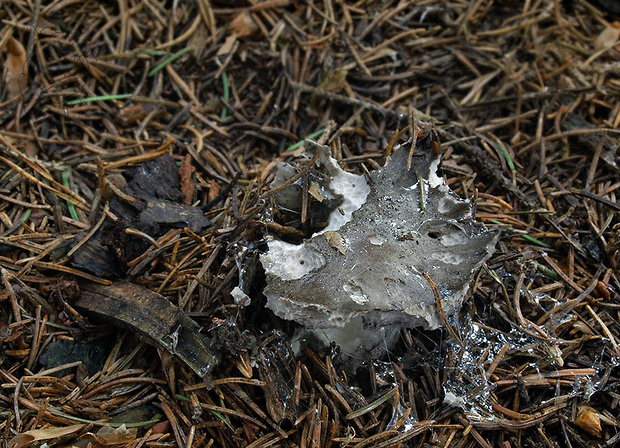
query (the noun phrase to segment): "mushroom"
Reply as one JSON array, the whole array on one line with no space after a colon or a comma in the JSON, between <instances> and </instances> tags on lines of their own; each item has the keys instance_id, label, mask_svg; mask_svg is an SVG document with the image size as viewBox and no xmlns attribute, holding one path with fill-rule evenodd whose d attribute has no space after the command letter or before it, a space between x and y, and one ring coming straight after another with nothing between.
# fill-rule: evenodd
<instances>
[{"instance_id":1,"label":"mushroom","mask_svg":"<svg viewBox=\"0 0 620 448\"><path fill-rule=\"evenodd\" d=\"M329 148L311 142L311 151L319 151L314 168L321 173L318 189L321 196L342 197L341 202L329 215L327 226L299 244L290 243L273 236L267 236L268 250L259 257L267 275L266 295L268 308L281 318L298 322L319 336L339 345L344 353L372 356L396 338L401 327L435 329L443 326L431 283L436 285L443 311L449 318L457 313L466 297L475 273L493 253L498 236L474 221L473 204L456 196L437 173L441 159L433 149L437 147L435 132L419 138L412 159L407 149L397 148L383 167L371 173L368 182L364 177L345 172L329 154ZM275 179L281 185L295 173L289 166L280 167L282 175Z\"/></svg>"}]
</instances>

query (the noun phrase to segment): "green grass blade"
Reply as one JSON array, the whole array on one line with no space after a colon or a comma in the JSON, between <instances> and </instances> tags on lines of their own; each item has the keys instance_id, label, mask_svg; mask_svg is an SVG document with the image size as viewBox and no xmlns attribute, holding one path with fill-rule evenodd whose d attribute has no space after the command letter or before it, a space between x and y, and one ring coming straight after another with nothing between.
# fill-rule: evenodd
<instances>
[{"instance_id":1,"label":"green grass blade","mask_svg":"<svg viewBox=\"0 0 620 448\"><path fill-rule=\"evenodd\" d=\"M544 274L552 279L557 281L561 279L559 277L556 273L556 272L546 266L543 265L539 263L536 264L538 270Z\"/></svg>"},{"instance_id":2,"label":"green grass blade","mask_svg":"<svg viewBox=\"0 0 620 448\"><path fill-rule=\"evenodd\" d=\"M519 236L529 242L544 248L550 249L553 247L537 239L526 234L521 234L517 236ZM514 231L514 228L506 224L494 219L489 219L488 221L492 223L500 226L505 228L510 231Z\"/></svg>"},{"instance_id":3,"label":"green grass blade","mask_svg":"<svg viewBox=\"0 0 620 448\"><path fill-rule=\"evenodd\" d=\"M80 220L78 215L77 214L75 207L70 201L66 201L69 212L71 216L74 220L79 222ZM61 175L63 184L66 188L70 190L69 179L69 177L71 172L72 171L68 170L67 171L63 171Z\"/></svg>"},{"instance_id":4,"label":"green grass blade","mask_svg":"<svg viewBox=\"0 0 620 448\"><path fill-rule=\"evenodd\" d=\"M153 419L144 421L136 422L100 422L98 421L80 418L75 416L58 411L55 409L50 409L51 413L62 418L80 423L91 424L95 426L109 426L113 428L117 428L123 426L123 424L126 428L143 427L149 427L161 421L163 415L159 414L156 414Z\"/></svg>"},{"instance_id":5,"label":"green grass blade","mask_svg":"<svg viewBox=\"0 0 620 448\"><path fill-rule=\"evenodd\" d=\"M148 73L147 77L152 77L164 68L171 63L175 61L185 54L191 51L191 47L185 47L185 48L171 55L155 67Z\"/></svg>"},{"instance_id":6,"label":"green grass blade","mask_svg":"<svg viewBox=\"0 0 620 448\"><path fill-rule=\"evenodd\" d=\"M537 239L526 234L524 234L519 236L523 237L522 238L532 243L544 248L550 249L553 247Z\"/></svg>"},{"instance_id":7,"label":"green grass blade","mask_svg":"<svg viewBox=\"0 0 620 448\"><path fill-rule=\"evenodd\" d=\"M206 411L211 414L213 415L225 424L232 430L234 429L231 424L229 420L223 415L216 411L207 409Z\"/></svg>"},{"instance_id":8,"label":"green grass blade","mask_svg":"<svg viewBox=\"0 0 620 448\"><path fill-rule=\"evenodd\" d=\"M513 231L514 229L508 225L499 221L495 219L489 219L488 221L491 223L498 225L498 226L506 228L508 230Z\"/></svg>"},{"instance_id":9,"label":"green grass blade","mask_svg":"<svg viewBox=\"0 0 620 448\"><path fill-rule=\"evenodd\" d=\"M141 49L140 50L136 50L132 53L139 54L144 54L152 56L162 56L170 53L164 50L163 50Z\"/></svg>"},{"instance_id":10,"label":"green grass blade","mask_svg":"<svg viewBox=\"0 0 620 448\"><path fill-rule=\"evenodd\" d=\"M310 140L315 139L319 137L324 133L325 129L326 128L323 128L311 134L294 144L287 148L285 151L293 151L297 149L303 144L305 140L310 139Z\"/></svg>"},{"instance_id":11,"label":"green grass blade","mask_svg":"<svg viewBox=\"0 0 620 448\"><path fill-rule=\"evenodd\" d=\"M224 102L229 103L230 97L230 87L228 79L226 72L222 72L221 79L222 79L223 93ZM226 120L228 116L228 111L225 105L222 110L221 116L222 120Z\"/></svg>"},{"instance_id":12,"label":"green grass blade","mask_svg":"<svg viewBox=\"0 0 620 448\"><path fill-rule=\"evenodd\" d=\"M17 230L23 224L28 221L31 215L32 211L32 210L28 209L23 215L19 221L12 226L12 227L1 234L0 233L0 237L5 237L11 234Z\"/></svg>"},{"instance_id":13,"label":"green grass blade","mask_svg":"<svg viewBox=\"0 0 620 448\"><path fill-rule=\"evenodd\" d=\"M496 142L497 147L502 153L507 162L508 165L511 170L515 170L515 166L508 152L505 148L500 142Z\"/></svg>"},{"instance_id":14,"label":"green grass blade","mask_svg":"<svg viewBox=\"0 0 620 448\"><path fill-rule=\"evenodd\" d=\"M73 100L67 102L65 105L70 106L87 103L91 102L117 100L130 98L134 96L133 94L118 94L116 95L107 95L91 97Z\"/></svg>"}]
</instances>

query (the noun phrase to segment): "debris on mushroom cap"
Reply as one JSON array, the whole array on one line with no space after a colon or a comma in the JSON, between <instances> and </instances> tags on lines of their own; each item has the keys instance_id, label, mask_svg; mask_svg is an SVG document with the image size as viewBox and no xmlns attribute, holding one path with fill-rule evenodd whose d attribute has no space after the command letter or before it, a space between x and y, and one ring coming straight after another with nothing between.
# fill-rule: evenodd
<instances>
[{"instance_id":1,"label":"debris on mushroom cap","mask_svg":"<svg viewBox=\"0 0 620 448\"><path fill-rule=\"evenodd\" d=\"M383 167L371 173L369 183L362 177L343 171L329 155L329 147L320 147L316 165L325 175L318 191L324 190L326 195L342 195L342 204L330 213L327 226L298 245L267 236L268 251L259 257L267 275L266 295L268 308L282 318L296 321L310 328L343 327L354 318L361 317L366 325L420 326L434 330L442 325L432 290L424 274L429 276L438 289L443 310L448 317L460 308L475 273L494 251L498 237L474 221L472 204L455 196L437 173L440 161L433 151L434 132L417 141L411 169L407 169L409 151L403 148L395 151ZM290 167L287 172L286 179L291 177Z\"/></svg>"}]
</instances>

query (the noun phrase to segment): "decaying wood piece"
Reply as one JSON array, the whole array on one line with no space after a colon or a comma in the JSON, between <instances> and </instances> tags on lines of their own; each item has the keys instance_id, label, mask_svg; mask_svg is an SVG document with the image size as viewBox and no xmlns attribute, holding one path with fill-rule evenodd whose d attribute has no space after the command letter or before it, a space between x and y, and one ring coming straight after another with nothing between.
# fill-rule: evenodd
<instances>
[{"instance_id":1,"label":"decaying wood piece","mask_svg":"<svg viewBox=\"0 0 620 448\"><path fill-rule=\"evenodd\" d=\"M124 281L120 281L108 286L89 284L82 288L80 298L74 303L75 307L111 322L117 326L129 329L145 337L150 341L165 349L183 361L200 377L206 377L217 363L217 355L210 350L208 338L199 333L199 325L164 297L141 286Z\"/></svg>"}]
</instances>

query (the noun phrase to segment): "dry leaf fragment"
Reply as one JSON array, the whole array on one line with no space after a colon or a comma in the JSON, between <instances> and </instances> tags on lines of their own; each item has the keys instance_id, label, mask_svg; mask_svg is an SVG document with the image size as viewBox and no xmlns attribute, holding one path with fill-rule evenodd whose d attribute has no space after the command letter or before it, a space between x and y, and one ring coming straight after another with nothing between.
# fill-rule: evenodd
<instances>
[{"instance_id":1,"label":"dry leaf fragment","mask_svg":"<svg viewBox=\"0 0 620 448\"><path fill-rule=\"evenodd\" d=\"M578 407L578 411L577 416L575 420L575 424L583 430L588 433L596 437L601 437L602 432L600 414L592 408L588 406L583 405Z\"/></svg>"},{"instance_id":2,"label":"dry leaf fragment","mask_svg":"<svg viewBox=\"0 0 620 448\"><path fill-rule=\"evenodd\" d=\"M344 90L348 91L350 88L346 79L348 71L344 69L339 69L328 72L320 83L319 88L329 92L338 93Z\"/></svg>"},{"instance_id":3,"label":"dry leaf fragment","mask_svg":"<svg viewBox=\"0 0 620 448\"><path fill-rule=\"evenodd\" d=\"M24 145L24 150L27 155L31 157L32 157L36 156L39 152L39 146L32 141L26 141Z\"/></svg>"},{"instance_id":4,"label":"dry leaf fragment","mask_svg":"<svg viewBox=\"0 0 620 448\"><path fill-rule=\"evenodd\" d=\"M193 202L194 194L194 186L193 173L195 172L195 168L192 166L191 159L191 155L187 154L183 159L181 165L179 169L179 173L181 182L181 190L183 194L183 203L190 206Z\"/></svg>"},{"instance_id":5,"label":"dry leaf fragment","mask_svg":"<svg viewBox=\"0 0 620 448\"><path fill-rule=\"evenodd\" d=\"M595 49L598 51L610 48L614 46L617 42L620 37L620 22L614 22L603 30L596 40L595 45Z\"/></svg>"},{"instance_id":6,"label":"dry leaf fragment","mask_svg":"<svg viewBox=\"0 0 620 448\"><path fill-rule=\"evenodd\" d=\"M324 198L319 192L319 187L317 183L313 183L310 187L308 191L310 195L311 195L317 200L321 203L324 199Z\"/></svg>"},{"instance_id":7,"label":"dry leaf fragment","mask_svg":"<svg viewBox=\"0 0 620 448\"><path fill-rule=\"evenodd\" d=\"M163 109L159 108L154 109L153 106L146 104L128 104L123 107L114 118L117 123L124 127L129 127L137 124L143 121L148 115L150 120L158 120L156 119L167 120L170 118L168 112Z\"/></svg>"},{"instance_id":8,"label":"dry leaf fragment","mask_svg":"<svg viewBox=\"0 0 620 448\"><path fill-rule=\"evenodd\" d=\"M247 10L239 13L231 20L229 30L231 35L237 38L242 38L249 37L255 35L259 32L259 28L254 21L249 12Z\"/></svg>"},{"instance_id":9,"label":"dry leaf fragment","mask_svg":"<svg viewBox=\"0 0 620 448\"><path fill-rule=\"evenodd\" d=\"M81 424L72 425L63 427L49 427L42 429L27 431L17 435L10 440L8 444L8 448L25 448L35 443L48 440L56 439L72 435L77 433L83 429L85 425Z\"/></svg>"},{"instance_id":10,"label":"dry leaf fragment","mask_svg":"<svg viewBox=\"0 0 620 448\"><path fill-rule=\"evenodd\" d=\"M231 35L226 38L224 42L220 47L217 53L218 56L229 55L227 54L233 53L236 49L238 45L236 36L235 35Z\"/></svg>"},{"instance_id":11,"label":"dry leaf fragment","mask_svg":"<svg viewBox=\"0 0 620 448\"><path fill-rule=\"evenodd\" d=\"M163 434L167 433L170 429L170 422L167 420L154 424L152 428L152 433L155 434Z\"/></svg>"},{"instance_id":12,"label":"dry leaf fragment","mask_svg":"<svg viewBox=\"0 0 620 448\"><path fill-rule=\"evenodd\" d=\"M88 433L84 438L94 439L99 445L106 446L120 445L132 442L137 438L137 428L127 428L124 424L117 428L114 428L108 425L104 426L96 433Z\"/></svg>"},{"instance_id":13,"label":"dry leaf fragment","mask_svg":"<svg viewBox=\"0 0 620 448\"><path fill-rule=\"evenodd\" d=\"M342 255L346 255L346 251L344 238L338 232L334 231L325 231L323 234L327 241L330 246L338 250Z\"/></svg>"},{"instance_id":14,"label":"dry leaf fragment","mask_svg":"<svg viewBox=\"0 0 620 448\"><path fill-rule=\"evenodd\" d=\"M139 104L134 104L132 105L128 105L122 108L119 112L114 118L116 122L122 126L126 127L134 125L140 122L146 117L147 113L144 109L143 105Z\"/></svg>"},{"instance_id":15,"label":"dry leaf fragment","mask_svg":"<svg viewBox=\"0 0 620 448\"><path fill-rule=\"evenodd\" d=\"M211 39L209 31L205 25L201 23L191 37L188 44L191 49L191 54L195 59L200 60L202 57Z\"/></svg>"},{"instance_id":16,"label":"dry leaf fragment","mask_svg":"<svg viewBox=\"0 0 620 448\"><path fill-rule=\"evenodd\" d=\"M220 188L218 184L214 181L211 181L208 192L208 201L211 202L215 200L218 196L220 192Z\"/></svg>"},{"instance_id":17,"label":"dry leaf fragment","mask_svg":"<svg viewBox=\"0 0 620 448\"><path fill-rule=\"evenodd\" d=\"M18 95L23 95L27 86L28 70L28 66L26 62L26 52L22 44L11 36L7 44L6 50L8 54L5 63L6 74L5 77L5 81L7 85L7 92L9 97L11 98Z\"/></svg>"}]
</instances>

